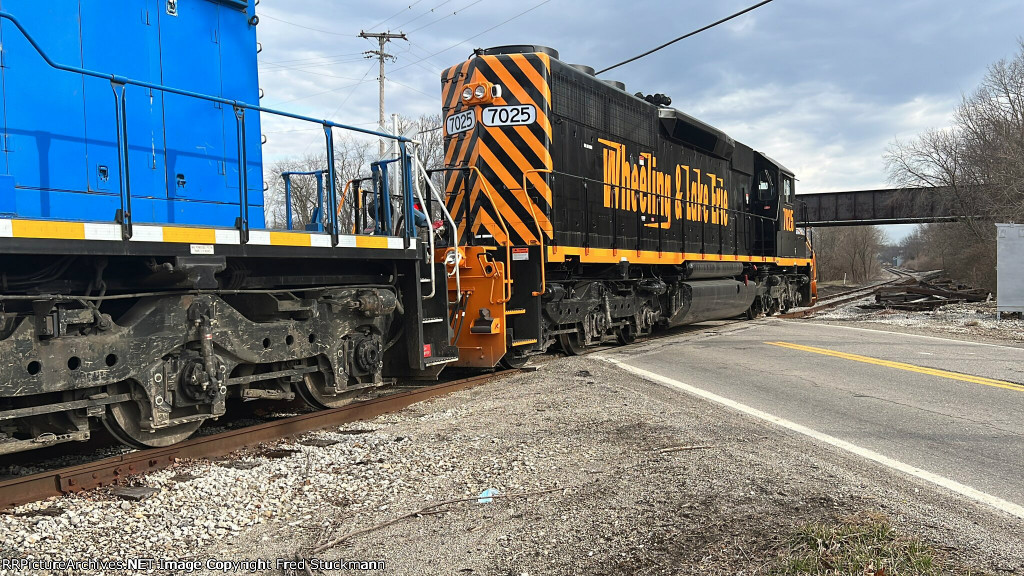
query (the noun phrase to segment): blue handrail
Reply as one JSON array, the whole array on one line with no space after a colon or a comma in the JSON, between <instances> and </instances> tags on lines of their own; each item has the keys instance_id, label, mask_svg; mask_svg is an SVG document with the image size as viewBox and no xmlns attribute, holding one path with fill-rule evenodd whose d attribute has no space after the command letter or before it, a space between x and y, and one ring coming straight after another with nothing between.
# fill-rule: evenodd
<instances>
[{"instance_id":1,"label":"blue handrail","mask_svg":"<svg viewBox=\"0 0 1024 576\"><path fill-rule=\"evenodd\" d=\"M322 227L320 221L323 216L323 178L325 170L320 170L316 171L288 171L281 174L285 184L286 218L287 230L293 230L292 198L292 183L291 178L294 176L315 176L317 184L317 206L314 212L314 216L307 225L314 225L316 231L321 231Z\"/></svg>"},{"instance_id":2,"label":"blue handrail","mask_svg":"<svg viewBox=\"0 0 1024 576\"><path fill-rule=\"evenodd\" d=\"M242 243L247 243L249 232L247 176L244 111L249 110L322 125L325 131L328 156L328 174L329 180L327 194L332 210L326 211L333 245L337 246L339 239L339 225L337 219L337 193L334 178L334 157L333 129L341 129L399 141L404 164L409 162L405 144L413 141L404 137L274 109L172 87L58 63L51 59L35 39L15 16L6 11L0 11L0 19L11 21L47 64L55 69L110 81L114 90L117 115L121 170L121 209L118 215L124 239L130 239L132 234L131 203L128 158L126 107L123 86L130 85L231 106L235 113L239 134L240 212L237 225ZM405 188L406 204L411 204L411 182L406 178ZM407 240L410 234L407 229Z\"/></svg>"}]
</instances>

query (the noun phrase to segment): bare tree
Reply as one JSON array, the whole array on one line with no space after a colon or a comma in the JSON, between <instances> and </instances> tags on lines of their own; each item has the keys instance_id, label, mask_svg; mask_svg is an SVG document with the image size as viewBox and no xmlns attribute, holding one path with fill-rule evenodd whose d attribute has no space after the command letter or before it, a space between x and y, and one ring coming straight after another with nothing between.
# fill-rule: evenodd
<instances>
[{"instance_id":1,"label":"bare tree","mask_svg":"<svg viewBox=\"0 0 1024 576\"><path fill-rule=\"evenodd\" d=\"M419 142L417 149L418 155L427 168L439 167L444 163L443 124L440 114L431 115L427 114L414 119L404 116L399 116L398 123L398 133Z\"/></svg>"},{"instance_id":2,"label":"bare tree","mask_svg":"<svg viewBox=\"0 0 1024 576\"><path fill-rule=\"evenodd\" d=\"M335 155L334 159L335 183L340 205L339 220L342 230L350 230L354 223L355 191L351 190L345 193L347 183L354 179L369 177L373 141L347 136L335 137ZM324 152L291 159L280 160L272 165L264 178L268 185L265 202L268 226L272 228L284 228L287 221L284 173L320 172L324 190L319 194L326 195L328 161ZM315 214L318 205L328 206L327 200L318 198L317 179L315 175L294 175L290 177L293 228L301 230L317 219L323 224L324 213Z\"/></svg>"},{"instance_id":3,"label":"bare tree","mask_svg":"<svg viewBox=\"0 0 1024 576\"><path fill-rule=\"evenodd\" d=\"M930 225L923 227L915 241L922 240L926 243L918 249L914 257L931 266L940 261L948 273L986 288L994 288L994 221L1024 221L1024 41L1020 41L1018 53L1011 59L1004 59L990 66L979 87L969 95L965 96L955 112L953 126L944 129L930 130L910 141L896 141L887 150L886 159L890 180L900 186L940 187L936 191L959 215L958 222L950 225Z\"/></svg>"},{"instance_id":4,"label":"bare tree","mask_svg":"<svg viewBox=\"0 0 1024 576\"><path fill-rule=\"evenodd\" d=\"M832 281L846 278L853 282L865 282L877 277L881 271L880 255L884 247L884 236L879 228L870 226L860 227L815 228L813 239L817 262L818 277L823 281Z\"/></svg>"}]
</instances>

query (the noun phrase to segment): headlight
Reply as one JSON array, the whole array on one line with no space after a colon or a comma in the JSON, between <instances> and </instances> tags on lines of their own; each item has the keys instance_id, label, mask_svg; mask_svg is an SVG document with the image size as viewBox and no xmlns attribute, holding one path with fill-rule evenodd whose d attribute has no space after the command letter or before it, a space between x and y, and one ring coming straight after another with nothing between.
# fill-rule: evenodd
<instances>
[{"instance_id":1,"label":"headlight","mask_svg":"<svg viewBox=\"0 0 1024 576\"><path fill-rule=\"evenodd\" d=\"M471 88L467 87L463 91L462 95L462 99L466 101L468 101L472 98L473 94L473 90Z\"/></svg>"},{"instance_id":2,"label":"headlight","mask_svg":"<svg viewBox=\"0 0 1024 576\"><path fill-rule=\"evenodd\" d=\"M486 91L485 87L481 85L482 86L477 86L474 92L474 96L478 99L482 99L486 95Z\"/></svg>"}]
</instances>

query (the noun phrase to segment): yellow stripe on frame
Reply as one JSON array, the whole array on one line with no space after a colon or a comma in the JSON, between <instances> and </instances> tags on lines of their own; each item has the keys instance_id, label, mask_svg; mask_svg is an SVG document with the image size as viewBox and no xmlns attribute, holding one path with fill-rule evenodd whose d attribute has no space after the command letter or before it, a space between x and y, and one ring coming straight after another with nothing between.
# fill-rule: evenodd
<instances>
[{"instance_id":1,"label":"yellow stripe on frame","mask_svg":"<svg viewBox=\"0 0 1024 576\"><path fill-rule=\"evenodd\" d=\"M12 220L12 237L19 238L55 239L85 240L85 223L53 221Z\"/></svg>"},{"instance_id":2,"label":"yellow stripe on frame","mask_svg":"<svg viewBox=\"0 0 1024 576\"><path fill-rule=\"evenodd\" d=\"M276 246L286 246L309 247L311 244L311 236L308 234L289 232L270 232L270 244Z\"/></svg>"},{"instance_id":3,"label":"yellow stripe on frame","mask_svg":"<svg viewBox=\"0 0 1024 576\"><path fill-rule=\"evenodd\" d=\"M930 368L903 363L820 348L784 342L766 342L766 344L802 351L825 355L853 361L876 365L934 376L990 386L1000 388L1024 392L1024 386L1010 382Z\"/></svg>"},{"instance_id":4,"label":"yellow stripe on frame","mask_svg":"<svg viewBox=\"0 0 1024 576\"><path fill-rule=\"evenodd\" d=\"M163 241L173 243L208 244L216 244L216 231L212 229L175 227L163 226Z\"/></svg>"},{"instance_id":5,"label":"yellow stripe on frame","mask_svg":"<svg viewBox=\"0 0 1024 576\"><path fill-rule=\"evenodd\" d=\"M364 236L356 236L356 248L367 248L384 249L388 248L388 237Z\"/></svg>"},{"instance_id":6,"label":"yellow stripe on frame","mask_svg":"<svg viewBox=\"0 0 1024 576\"><path fill-rule=\"evenodd\" d=\"M548 246L548 262L564 262L567 256L579 256L581 263L618 263L623 257L633 264L680 264L685 261L724 261L758 263L773 263L783 266L810 266L811 259L779 258L758 256L730 255L645 251L638 251L634 249L619 249L587 248L568 246Z\"/></svg>"}]
</instances>

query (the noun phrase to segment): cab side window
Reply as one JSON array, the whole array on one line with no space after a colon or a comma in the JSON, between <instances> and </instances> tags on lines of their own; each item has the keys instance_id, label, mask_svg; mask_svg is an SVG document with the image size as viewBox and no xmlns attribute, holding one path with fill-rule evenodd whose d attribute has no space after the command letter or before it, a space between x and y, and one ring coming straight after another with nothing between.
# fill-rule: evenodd
<instances>
[{"instance_id":1,"label":"cab side window","mask_svg":"<svg viewBox=\"0 0 1024 576\"><path fill-rule=\"evenodd\" d=\"M767 170L763 170L758 177L758 199L761 201L769 201L775 195L775 188L770 174Z\"/></svg>"},{"instance_id":2,"label":"cab side window","mask_svg":"<svg viewBox=\"0 0 1024 576\"><path fill-rule=\"evenodd\" d=\"M788 203L793 201L793 179L785 176L782 180L783 188L783 201Z\"/></svg>"}]
</instances>

